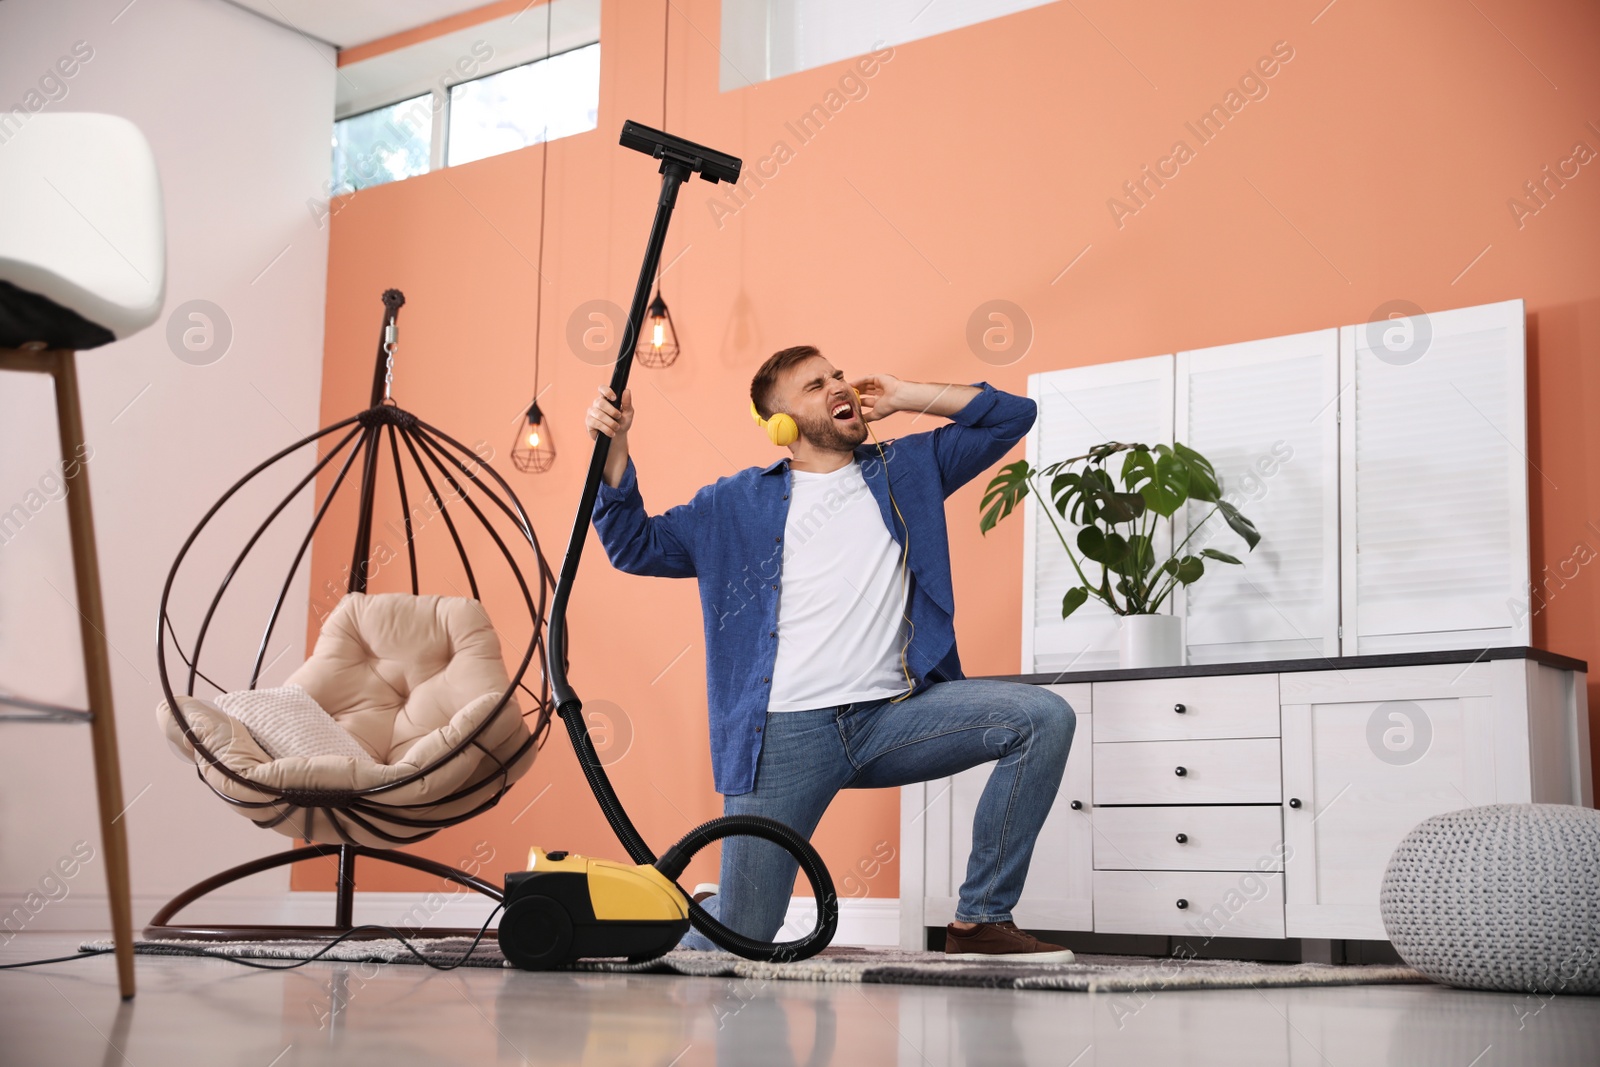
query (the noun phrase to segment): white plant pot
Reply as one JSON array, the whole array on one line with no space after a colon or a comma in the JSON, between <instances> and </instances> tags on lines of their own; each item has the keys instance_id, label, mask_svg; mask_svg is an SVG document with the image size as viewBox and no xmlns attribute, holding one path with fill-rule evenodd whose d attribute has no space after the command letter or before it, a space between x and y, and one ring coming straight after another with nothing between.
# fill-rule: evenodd
<instances>
[{"instance_id":1,"label":"white plant pot","mask_svg":"<svg viewBox=\"0 0 1600 1067\"><path fill-rule=\"evenodd\" d=\"M1167 614L1137 614L1119 617L1119 663L1122 668L1147 668L1183 666L1186 658L1184 617Z\"/></svg>"}]
</instances>

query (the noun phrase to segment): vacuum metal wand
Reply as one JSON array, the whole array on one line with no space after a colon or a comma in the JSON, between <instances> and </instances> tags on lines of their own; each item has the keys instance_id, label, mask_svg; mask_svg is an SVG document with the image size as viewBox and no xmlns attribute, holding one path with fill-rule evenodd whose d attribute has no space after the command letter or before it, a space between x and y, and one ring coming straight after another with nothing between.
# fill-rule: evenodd
<instances>
[{"instance_id":1,"label":"vacuum metal wand","mask_svg":"<svg viewBox=\"0 0 1600 1067\"><path fill-rule=\"evenodd\" d=\"M567 679L566 610L581 558L611 441L609 435L598 433L548 616L547 672L556 709L565 723L587 780L609 822L634 863L652 864L674 882L694 854L717 839L739 835L757 836L773 842L795 856L812 887L818 906L817 925L810 934L793 942L773 943L751 939L723 925L700 905L689 899L690 921L716 944L753 960L789 960L809 958L827 946L837 928L838 902L831 878L819 855L806 839L781 822L758 816L730 816L710 821L691 831L658 861L625 812L594 749L578 697ZM637 340L679 189L696 172L707 181L736 181L742 165L739 159L628 120L624 125L620 144L661 159L662 182L656 210L609 387L619 402L627 385Z\"/></svg>"}]
</instances>

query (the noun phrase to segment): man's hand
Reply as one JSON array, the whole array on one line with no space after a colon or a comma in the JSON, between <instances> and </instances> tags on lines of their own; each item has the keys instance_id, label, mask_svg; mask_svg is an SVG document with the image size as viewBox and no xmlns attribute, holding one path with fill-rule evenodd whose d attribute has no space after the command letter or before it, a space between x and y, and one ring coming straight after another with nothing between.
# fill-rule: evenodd
<instances>
[{"instance_id":1,"label":"man's hand","mask_svg":"<svg viewBox=\"0 0 1600 1067\"><path fill-rule=\"evenodd\" d=\"M863 422L874 422L898 411L911 411L949 417L958 412L981 391L974 386L908 382L886 374L875 374L851 382L860 395Z\"/></svg>"},{"instance_id":2,"label":"man's hand","mask_svg":"<svg viewBox=\"0 0 1600 1067\"><path fill-rule=\"evenodd\" d=\"M620 410L613 402L616 396L609 386L600 386L599 391L600 395L591 403L586 415L586 423L592 441L601 431L614 439L620 434L625 436L633 421L634 411L631 399L631 390L624 389Z\"/></svg>"},{"instance_id":3,"label":"man's hand","mask_svg":"<svg viewBox=\"0 0 1600 1067\"><path fill-rule=\"evenodd\" d=\"M620 408L614 403L615 395L610 386L600 386L600 395L592 402L586 414L586 423L592 440L602 432L612 439L607 455L603 476L606 484L614 488L619 485L625 471L628 458L627 434L635 416L631 398L631 390L625 389L622 396Z\"/></svg>"},{"instance_id":4,"label":"man's hand","mask_svg":"<svg viewBox=\"0 0 1600 1067\"><path fill-rule=\"evenodd\" d=\"M876 421L904 408L896 405L895 398L902 384L900 380L890 375L880 374L866 376L851 383L859 395L862 418L864 422Z\"/></svg>"}]
</instances>

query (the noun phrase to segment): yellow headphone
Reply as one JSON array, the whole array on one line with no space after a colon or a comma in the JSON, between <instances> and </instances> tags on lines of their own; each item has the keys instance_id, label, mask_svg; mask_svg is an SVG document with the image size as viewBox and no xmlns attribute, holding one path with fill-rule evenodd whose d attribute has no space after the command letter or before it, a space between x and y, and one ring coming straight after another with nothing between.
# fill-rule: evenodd
<instances>
[{"instance_id":1,"label":"yellow headphone","mask_svg":"<svg viewBox=\"0 0 1600 1067\"><path fill-rule=\"evenodd\" d=\"M750 413L755 423L763 429L773 444L782 447L793 443L799 436L798 426L791 415L781 412L776 413L769 419L762 418L753 400L750 404ZM884 464L885 486L893 511L901 523L904 534L901 557L901 584L903 597L907 578L909 547L909 527L894 498L888 476L887 457L870 424L863 419ZM909 645L914 636L914 623L907 614L902 616L910 628L901 652L901 663L908 687L907 692L890 701L896 703L910 696L915 687L907 661ZM860 393L852 386L858 410L860 406Z\"/></svg>"},{"instance_id":2,"label":"yellow headphone","mask_svg":"<svg viewBox=\"0 0 1600 1067\"><path fill-rule=\"evenodd\" d=\"M799 436L798 426L789 414L780 412L775 414L769 419L762 418L753 400L750 404L750 413L757 425L762 427L773 444L782 447L793 443Z\"/></svg>"}]
</instances>

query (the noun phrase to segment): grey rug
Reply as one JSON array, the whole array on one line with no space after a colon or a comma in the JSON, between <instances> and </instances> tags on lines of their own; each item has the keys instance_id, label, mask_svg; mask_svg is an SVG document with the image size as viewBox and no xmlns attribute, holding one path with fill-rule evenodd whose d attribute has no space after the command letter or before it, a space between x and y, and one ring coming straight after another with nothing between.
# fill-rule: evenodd
<instances>
[{"instance_id":1,"label":"grey rug","mask_svg":"<svg viewBox=\"0 0 1600 1067\"><path fill-rule=\"evenodd\" d=\"M1396 965L1273 964L1240 961L1084 955L1067 964L947 961L941 953L908 951L892 948L831 947L813 959L782 964L753 962L724 952L674 951L656 960L637 964L618 959L579 961L573 971L665 974L820 982L909 984L1014 989L1050 989L1090 992L1121 992L1190 989L1332 986L1428 982L1427 978L1412 968ZM306 959L324 947L320 941L223 942L139 940L135 952L144 955L191 955L197 949L226 956L270 960ZM320 958L339 962L421 963L398 940L344 941ZM412 944L433 962L447 965L460 961L470 938L413 940ZM481 943L464 965L475 967L507 967L496 944ZM111 948L109 940L85 941L83 950Z\"/></svg>"}]
</instances>

